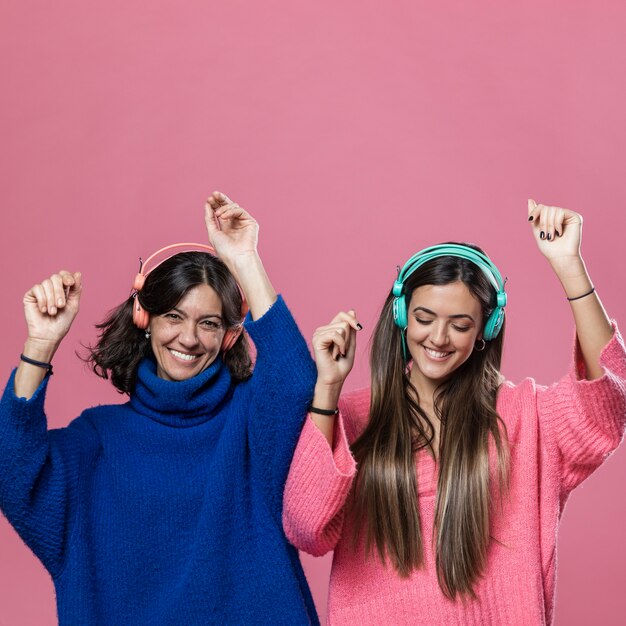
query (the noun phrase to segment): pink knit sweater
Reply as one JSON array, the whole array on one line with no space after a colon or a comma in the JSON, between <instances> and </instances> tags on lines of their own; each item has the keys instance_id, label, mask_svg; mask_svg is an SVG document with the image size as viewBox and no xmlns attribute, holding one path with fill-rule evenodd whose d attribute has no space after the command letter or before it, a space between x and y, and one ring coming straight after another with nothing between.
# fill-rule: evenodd
<instances>
[{"instance_id":1,"label":"pink knit sweater","mask_svg":"<svg viewBox=\"0 0 626 626\"><path fill-rule=\"evenodd\" d=\"M377 555L366 556L362 542L355 551L352 546L354 522L350 493L357 468L348 445L364 430L368 417L370 393L366 388L342 397L332 450L312 419L307 419L295 453L285 491L283 520L286 535L295 546L315 556L335 549L329 588L328 625L381 625L535 625L552 623L556 564L555 553L558 524L570 491L588 477L618 445L623 435L626 418L626 352L618 330L602 352L601 363L606 373L599 380L587 381L578 345L570 372L557 383L547 388L527 379L517 386L506 381L498 393L497 410L507 426L511 453L510 488L502 507L492 507L491 536L499 540L489 545L487 568L476 587L477 599L452 602L443 595L438 585L431 542L437 481L437 465L425 450L416 455L419 509L426 554L424 566L407 579L400 578L390 565L383 565Z\"/></svg>"}]
</instances>

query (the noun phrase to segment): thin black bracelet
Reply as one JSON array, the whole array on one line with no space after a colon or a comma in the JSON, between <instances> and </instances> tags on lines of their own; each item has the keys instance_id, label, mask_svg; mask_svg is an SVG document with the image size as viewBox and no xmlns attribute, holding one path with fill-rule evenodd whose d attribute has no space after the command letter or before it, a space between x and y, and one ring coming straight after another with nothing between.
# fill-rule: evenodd
<instances>
[{"instance_id":1,"label":"thin black bracelet","mask_svg":"<svg viewBox=\"0 0 626 626\"><path fill-rule=\"evenodd\" d=\"M310 412L327 416L332 416L337 415L339 411L338 408L337 408L333 410L326 409L322 409L315 407L311 405L309 408Z\"/></svg>"},{"instance_id":2,"label":"thin black bracelet","mask_svg":"<svg viewBox=\"0 0 626 626\"><path fill-rule=\"evenodd\" d=\"M594 293L595 289L595 287L592 287L592 289L586 293L582 295L575 297L567 297L568 302L569 301L572 301L584 298L585 297Z\"/></svg>"},{"instance_id":3,"label":"thin black bracelet","mask_svg":"<svg viewBox=\"0 0 626 626\"><path fill-rule=\"evenodd\" d=\"M47 370L49 375L53 375L53 367L51 363L47 363L35 360L25 356L24 354L20 354L20 359L25 362L31 365L43 368Z\"/></svg>"}]
</instances>

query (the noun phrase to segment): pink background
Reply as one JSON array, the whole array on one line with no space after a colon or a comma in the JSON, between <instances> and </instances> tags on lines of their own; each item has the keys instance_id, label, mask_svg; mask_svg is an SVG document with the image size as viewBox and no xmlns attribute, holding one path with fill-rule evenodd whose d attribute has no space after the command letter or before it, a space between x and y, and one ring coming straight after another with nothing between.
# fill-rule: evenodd
<instances>
[{"instance_id":1,"label":"pink background","mask_svg":"<svg viewBox=\"0 0 626 626\"><path fill-rule=\"evenodd\" d=\"M15 364L24 339L21 299L27 287L60 268L83 271L85 287L81 313L57 357L48 402L50 425L61 427L88 405L121 400L111 387L88 372L73 352L94 339L94 323L128 294L138 257L175 240L204 240L202 201L213 188L224 190L253 213L261 224L260 249L274 282L285 295L307 337L339 309L355 307L365 328L349 389L367 384L366 342L398 264L422 246L449 239L471 240L485 247L509 280L508 334L504 372L514 381L531 374L543 383L555 380L568 366L573 325L560 287L533 243L526 220L526 197L579 210L585 217L583 255L608 311L626 326L622 249L626 187L624 174L626 87L625 3L616 0L507 3L497 2L268 2L60 1L54 2L4 2L0 18L2 175L1 267L5 276L0 322L6 333L0 363L3 379ZM556 614L557 625L621 624L626 610L626 558L624 483L626 451L622 449L573 495L561 525ZM0 626L56 624L52 583L3 518L0 522ZM320 611L324 612L329 558L303 558Z\"/></svg>"}]
</instances>

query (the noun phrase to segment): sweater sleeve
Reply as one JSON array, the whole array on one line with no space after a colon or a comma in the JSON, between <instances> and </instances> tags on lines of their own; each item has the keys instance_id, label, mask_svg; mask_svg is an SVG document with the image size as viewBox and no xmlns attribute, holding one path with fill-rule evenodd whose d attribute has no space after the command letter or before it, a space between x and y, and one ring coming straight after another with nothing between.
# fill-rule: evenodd
<instances>
[{"instance_id":1,"label":"sweater sleeve","mask_svg":"<svg viewBox=\"0 0 626 626\"><path fill-rule=\"evenodd\" d=\"M603 377L593 380L587 380L583 359L577 339L574 350L574 361L569 373L557 383L549 387L537 387L537 406L540 427L544 434L546 444L557 453L563 491L569 492L589 476L619 444L622 439L626 422L626 353L623 340L614 321L614 335L601 352L600 363L604 371Z\"/></svg>"},{"instance_id":2,"label":"sweater sleeve","mask_svg":"<svg viewBox=\"0 0 626 626\"><path fill-rule=\"evenodd\" d=\"M245 326L256 347L257 357L250 385L252 400L248 423L250 447L253 464L262 475L264 487L268 493L273 511L279 521L282 514L282 498L289 467L312 396L316 377L316 369L306 343L283 299L280 295L271 308L260 318L254 321L247 320Z\"/></svg>"},{"instance_id":3,"label":"sweater sleeve","mask_svg":"<svg viewBox=\"0 0 626 626\"><path fill-rule=\"evenodd\" d=\"M333 444L332 448L309 416L302 431L289 473L286 487L283 514L283 525L287 538L299 549L316 556L320 556L335 548L343 529L345 504L350 492L356 473L356 464L351 454L345 430L344 419L347 409L340 401L340 412L336 419Z\"/></svg>"},{"instance_id":4,"label":"sweater sleeve","mask_svg":"<svg viewBox=\"0 0 626 626\"><path fill-rule=\"evenodd\" d=\"M71 524L76 506L81 451L87 438L94 441L96 432L82 420L76 420L66 428L48 431L44 407L45 394L49 377L45 379L30 399L18 398L14 392L15 370L10 377L0 403L0 508L19 535L41 561L53 577L60 571L71 530Z\"/></svg>"}]
</instances>

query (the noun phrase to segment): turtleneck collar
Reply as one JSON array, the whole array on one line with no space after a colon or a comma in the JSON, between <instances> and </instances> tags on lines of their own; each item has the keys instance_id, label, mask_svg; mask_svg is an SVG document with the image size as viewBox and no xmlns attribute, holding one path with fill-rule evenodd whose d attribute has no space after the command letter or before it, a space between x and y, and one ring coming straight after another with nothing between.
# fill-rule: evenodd
<instances>
[{"instance_id":1,"label":"turtleneck collar","mask_svg":"<svg viewBox=\"0 0 626 626\"><path fill-rule=\"evenodd\" d=\"M156 363L152 358L144 358L139 365L135 390L131 393L130 404L138 412L160 423L174 427L187 427L197 425L209 420L221 410L231 394L231 375L219 356L210 366L199 374L187 380L174 382L158 378Z\"/></svg>"}]
</instances>

